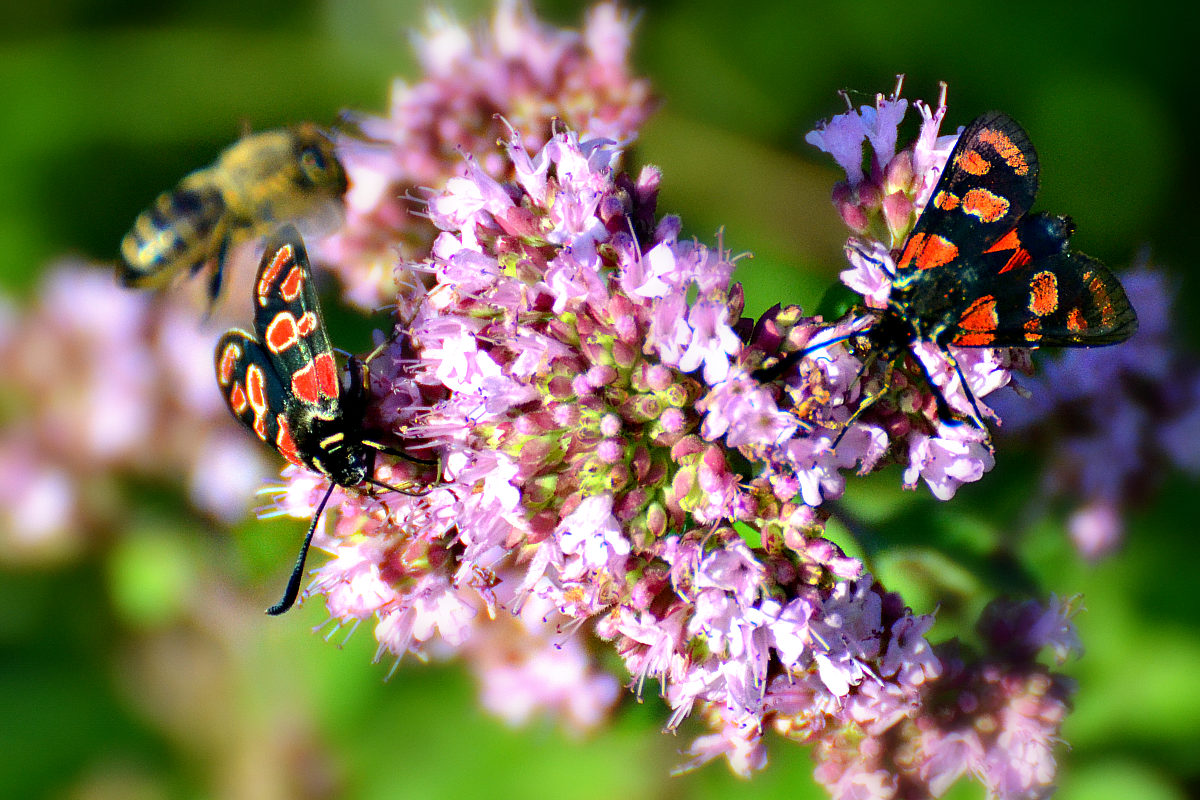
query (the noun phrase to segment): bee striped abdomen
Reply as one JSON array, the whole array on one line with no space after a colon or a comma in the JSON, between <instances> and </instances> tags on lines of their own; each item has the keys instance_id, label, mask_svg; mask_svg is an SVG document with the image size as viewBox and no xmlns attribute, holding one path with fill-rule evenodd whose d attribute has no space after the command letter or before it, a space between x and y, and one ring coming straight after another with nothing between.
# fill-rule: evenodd
<instances>
[{"instance_id":1,"label":"bee striped abdomen","mask_svg":"<svg viewBox=\"0 0 1200 800\"><path fill-rule=\"evenodd\" d=\"M174 190L161 194L151 207L138 216L133 227L121 242L122 268L119 275L124 285L140 287L160 285L172 276L171 265L184 265L193 272L201 267L213 251L213 237L218 235L225 209L220 191L210 186L187 187L186 181Z\"/></svg>"},{"instance_id":2,"label":"bee striped abdomen","mask_svg":"<svg viewBox=\"0 0 1200 800\"><path fill-rule=\"evenodd\" d=\"M346 172L337 158L333 141L317 125L305 124L248 135L224 150L212 165L189 173L172 191L160 195L153 205L139 216L121 244L122 263L118 267L119 278L128 286L155 288L182 274L194 273L212 264L208 293L211 302L217 301L226 260L233 248L273 229L281 221L296 221L331 230L340 222L347 182Z\"/></svg>"}]
</instances>

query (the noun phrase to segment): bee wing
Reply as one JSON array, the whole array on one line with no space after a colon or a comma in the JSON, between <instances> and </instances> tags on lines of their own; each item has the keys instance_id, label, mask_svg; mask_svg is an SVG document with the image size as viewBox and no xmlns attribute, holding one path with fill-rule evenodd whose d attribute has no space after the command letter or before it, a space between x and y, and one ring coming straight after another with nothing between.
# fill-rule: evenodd
<instances>
[{"instance_id":1,"label":"bee wing","mask_svg":"<svg viewBox=\"0 0 1200 800\"><path fill-rule=\"evenodd\" d=\"M325 416L337 414L340 387L338 368L325 327L308 257L302 240L295 227L289 224L283 226L268 240L254 286L254 324L261 346L293 403L301 403Z\"/></svg>"},{"instance_id":2,"label":"bee wing","mask_svg":"<svg viewBox=\"0 0 1200 800\"><path fill-rule=\"evenodd\" d=\"M262 440L276 449L289 461L298 465L306 465L295 446L289 421L290 399L267 350L250 334L237 328L227 332L219 341L215 353L215 363L218 385L227 404L234 416Z\"/></svg>"},{"instance_id":3,"label":"bee wing","mask_svg":"<svg viewBox=\"0 0 1200 800\"><path fill-rule=\"evenodd\" d=\"M970 261L987 250L1015 228L1020 218L1030 209L1037 194L1039 166L1038 157L1024 129L1007 115L991 111L975 119L962 133L927 204L917 221L897 264L897 275L944 266L950 270Z\"/></svg>"},{"instance_id":4,"label":"bee wing","mask_svg":"<svg viewBox=\"0 0 1200 800\"><path fill-rule=\"evenodd\" d=\"M1119 343L1133 335L1138 329L1137 316L1119 280L1104 264L1079 253L1064 251L1018 267L1004 281L993 284L993 292L977 299L961 315L951 343L960 346L1038 346L1087 347Z\"/></svg>"}]
</instances>

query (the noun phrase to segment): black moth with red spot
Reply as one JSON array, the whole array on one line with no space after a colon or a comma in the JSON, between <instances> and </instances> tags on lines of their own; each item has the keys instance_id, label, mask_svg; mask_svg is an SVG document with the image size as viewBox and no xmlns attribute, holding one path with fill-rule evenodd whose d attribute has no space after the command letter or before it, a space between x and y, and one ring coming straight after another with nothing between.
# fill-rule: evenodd
<instances>
[{"instance_id":1,"label":"black moth with red spot","mask_svg":"<svg viewBox=\"0 0 1200 800\"><path fill-rule=\"evenodd\" d=\"M1119 281L1104 264L1066 248L1074 227L1069 217L1028 212L1038 192L1039 157L1022 127L1004 113L992 112L979 117L964 129L928 202L899 253L888 305L865 334L872 353L893 362L919 341L933 342L956 372L981 428L982 416L949 347L1087 347L1120 343L1137 332L1137 317ZM799 351L755 375L767 379L780 376L807 351ZM931 379L942 417L951 417L948 405ZM867 398L851 418L857 417L875 398ZM914 356L923 371L927 368Z\"/></svg>"},{"instance_id":2,"label":"black moth with red spot","mask_svg":"<svg viewBox=\"0 0 1200 800\"><path fill-rule=\"evenodd\" d=\"M304 244L294 226L285 225L268 241L253 290L255 336L240 329L229 330L218 343L215 361L218 384L233 415L292 463L326 475L331 484L316 510L282 600L266 612L273 615L283 614L295 603L316 524L335 486L352 487L365 483L395 489L374 479L375 453L384 452L422 463L431 463L367 439L362 423L368 397L361 363L351 358L349 386L343 391L336 361L326 332Z\"/></svg>"}]
</instances>

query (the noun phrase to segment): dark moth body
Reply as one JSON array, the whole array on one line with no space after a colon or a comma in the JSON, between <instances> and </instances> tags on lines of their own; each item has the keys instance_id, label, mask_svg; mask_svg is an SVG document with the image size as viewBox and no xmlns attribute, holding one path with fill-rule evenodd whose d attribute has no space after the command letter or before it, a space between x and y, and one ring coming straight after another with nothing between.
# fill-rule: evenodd
<instances>
[{"instance_id":1,"label":"dark moth body","mask_svg":"<svg viewBox=\"0 0 1200 800\"><path fill-rule=\"evenodd\" d=\"M349 385L343 392L333 350L326 332L306 252L297 230L288 224L268 241L253 290L255 334L235 329L224 334L216 349L217 382L232 413L261 439L294 464L319 472L330 480L330 488L317 509L283 599L267 613L280 614L289 609L297 596L307 550L318 520L333 486L353 487L365 483L377 483L373 477L376 452L396 452L366 439L362 424L367 398L362 365L352 358Z\"/></svg>"},{"instance_id":2,"label":"dark moth body","mask_svg":"<svg viewBox=\"0 0 1200 800\"><path fill-rule=\"evenodd\" d=\"M1010 117L996 111L978 117L963 131L926 205L899 253L886 309L871 311L878 319L865 333L870 355L894 362L920 340L934 343L958 375L981 425L979 410L949 347L1087 347L1120 343L1137 331L1137 318L1119 281L1104 264L1067 248L1074 226L1069 217L1029 212L1038 191L1039 159L1025 131ZM808 351L799 351L756 373L757 378L770 380L783 374ZM931 381L942 415L950 415L946 401ZM855 418L876 398L868 398L854 414ZM927 366L916 359L928 378Z\"/></svg>"},{"instance_id":3,"label":"dark moth body","mask_svg":"<svg viewBox=\"0 0 1200 800\"><path fill-rule=\"evenodd\" d=\"M963 131L926 206L900 253L886 315L907 321L914 338L963 347L1012 346L1036 347L1042 345L1087 347L1121 342L1137 331L1137 318L1118 280L1102 263L1066 248L1074 228L1069 217L1027 213L1038 192L1039 158L1023 129L1008 116L995 112L979 117ZM877 343L886 343L886 336L876 334Z\"/></svg>"}]
</instances>

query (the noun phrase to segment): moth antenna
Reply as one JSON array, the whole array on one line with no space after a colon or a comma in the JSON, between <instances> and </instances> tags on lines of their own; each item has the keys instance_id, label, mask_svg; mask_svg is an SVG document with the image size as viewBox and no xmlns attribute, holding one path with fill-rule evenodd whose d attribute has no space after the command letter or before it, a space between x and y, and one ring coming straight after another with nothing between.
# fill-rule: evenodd
<instances>
[{"instance_id":1,"label":"moth antenna","mask_svg":"<svg viewBox=\"0 0 1200 800\"><path fill-rule=\"evenodd\" d=\"M768 382L782 376L804 357L808 354L860 335L863 331L854 331L829 340L810 345L800 350L794 351L785 356L776 363L770 367L758 369L751 374L752 379L762 382Z\"/></svg>"},{"instance_id":2,"label":"moth antenna","mask_svg":"<svg viewBox=\"0 0 1200 800\"><path fill-rule=\"evenodd\" d=\"M362 440L362 444L379 452L406 460L413 463L429 466L437 465L440 460L418 457L400 449L391 447L369 440Z\"/></svg>"},{"instance_id":3,"label":"moth antenna","mask_svg":"<svg viewBox=\"0 0 1200 800\"><path fill-rule=\"evenodd\" d=\"M329 488L320 502L314 514L287 585L283 596L278 603L266 610L267 615L277 616L283 614L291 608L297 599L306 559L317 524L336 484L330 483Z\"/></svg>"},{"instance_id":4,"label":"moth antenna","mask_svg":"<svg viewBox=\"0 0 1200 800\"><path fill-rule=\"evenodd\" d=\"M370 477L363 479L368 483L375 486L402 494L407 496L416 497L421 497L429 494L429 489L419 492L409 491L378 480Z\"/></svg>"}]
</instances>

